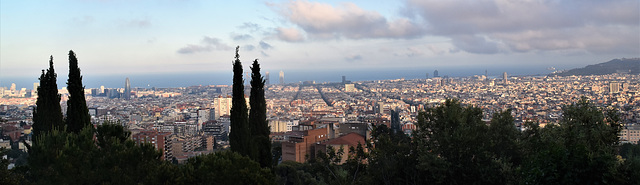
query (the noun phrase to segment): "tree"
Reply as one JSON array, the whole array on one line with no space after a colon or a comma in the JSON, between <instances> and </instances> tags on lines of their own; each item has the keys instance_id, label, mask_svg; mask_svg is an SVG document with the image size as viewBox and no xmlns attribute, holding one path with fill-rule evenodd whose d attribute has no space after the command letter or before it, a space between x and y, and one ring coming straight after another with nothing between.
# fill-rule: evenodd
<instances>
[{"instance_id":1,"label":"tree","mask_svg":"<svg viewBox=\"0 0 640 185\"><path fill-rule=\"evenodd\" d=\"M84 93L84 87L82 81L82 76L80 70L78 66L78 62L75 54L71 49L69 52L69 73L68 77L67 88L69 92L69 99L67 103L67 116L66 118L67 130L71 132L77 133L81 130L86 126L91 124L91 118L89 114Z\"/></svg>"},{"instance_id":2,"label":"tree","mask_svg":"<svg viewBox=\"0 0 640 185\"><path fill-rule=\"evenodd\" d=\"M249 123L252 147L252 157L256 162L260 163L261 167L271 167L272 163L272 157L270 136L270 131L266 117L266 103L264 91L264 85L265 81L260 73L260 66L257 59L255 59L251 68L252 72L250 84L251 84L250 101L249 100L250 106Z\"/></svg>"},{"instance_id":3,"label":"tree","mask_svg":"<svg viewBox=\"0 0 640 185\"><path fill-rule=\"evenodd\" d=\"M248 109L246 103L244 91L244 87L243 72L242 65L239 58L239 45L236 50L235 60L233 64L233 76L232 99L232 106L230 112L231 116L230 117L231 131L230 129L229 140L231 150L245 156L250 156L250 139L251 137L248 122Z\"/></svg>"},{"instance_id":4,"label":"tree","mask_svg":"<svg viewBox=\"0 0 640 185\"><path fill-rule=\"evenodd\" d=\"M506 109L506 110L494 113L487 131L487 133L489 140L488 151L493 157L493 162L499 166L503 182L510 184L517 184L519 177L516 172L516 170L521 164L522 158L521 139L522 137L520 131L516 128L514 123L515 119L511 115L511 109Z\"/></svg>"},{"instance_id":5,"label":"tree","mask_svg":"<svg viewBox=\"0 0 640 185\"><path fill-rule=\"evenodd\" d=\"M370 152L368 158L368 177L374 182L382 184L420 184L420 175L417 170L416 165L418 163L417 156L415 152L416 149L410 138L400 131L395 131L389 128L385 125L379 125L373 129L371 133L373 144L368 147ZM367 154L359 154L363 156ZM422 174L426 176L430 174Z\"/></svg>"},{"instance_id":6,"label":"tree","mask_svg":"<svg viewBox=\"0 0 640 185\"><path fill-rule=\"evenodd\" d=\"M176 176L177 166L168 165L166 161L160 159L162 153L156 149L153 145L146 143L139 145L127 137L131 134L120 125L106 122L96 128L85 127L78 133L55 130L43 134L32 148L28 164L30 181L37 184L93 184L97 182L108 184L149 184L170 183Z\"/></svg>"},{"instance_id":7,"label":"tree","mask_svg":"<svg viewBox=\"0 0 640 185\"><path fill-rule=\"evenodd\" d=\"M0 184L12 185L14 184L16 185L21 184L24 179L23 174L16 172L15 168L10 170L9 168L8 170L9 160L2 158L0 158ZM4 148L0 148L0 157L4 156L5 155L9 152L9 150Z\"/></svg>"},{"instance_id":8,"label":"tree","mask_svg":"<svg viewBox=\"0 0 640 185\"><path fill-rule=\"evenodd\" d=\"M221 151L189 159L185 165L181 167L181 175L178 180L180 182L184 184L274 184L275 180L274 176L268 168L261 168L259 164L245 156L243 156L237 153L228 151Z\"/></svg>"},{"instance_id":9,"label":"tree","mask_svg":"<svg viewBox=\"0 0 640 185\"><path fill-rule=\"evenodd\" d=\"M426 181L435 181L440 183L465 184L469 182L473 182L479 184L505 184L504 179L501 174L499 164L494 159L492 154L488 152L489 146L489 138L486 133L488 129L485 123L481 121L482 115L482 109L472 106L463 107L457 100L446 99L445 103L435 108L429 108L424 112L419 114L416 134L414 138L418 148L418 169L423 171L423 174L431 174L424 176Z\"/></svg>"},{"instance_id":10,"label":"tree","mask_svg":"<svg viewBox=\"0 0 640 185\"><path fill-rule=\"evenodd\" d=\"M39 80L40 80L40 84L37 90L38 97L36 101L36 109L34 110L33 125L33 133L32 137L34 141L42 134L57 128L62 130L63 126L63 118L60 103L61 96L58 93L57 83L56 78L57 76L54 69L52 56L50 56L49 67L46 72L43 70Z\"/></svg>"},{"instance_id":11,"label":"tree","mask_svg":"<svg viewBox=\"0 0 640 185\"><path fill-rule=\"evenodd\" d=\"M522 169L525 184L605 184L610 183L621 184L614 179L617 174L616 169L619 164L616 154L616 150L618 143L618 133L620 129L619 119L615 109L604 110L596 107L583 97L576 103L563 107L563 116L559 123L548 125L543 128L533 127L526 129L531 131L525 132L526 143L525 148L525 157Z\"/></svg>"}]
</instances>

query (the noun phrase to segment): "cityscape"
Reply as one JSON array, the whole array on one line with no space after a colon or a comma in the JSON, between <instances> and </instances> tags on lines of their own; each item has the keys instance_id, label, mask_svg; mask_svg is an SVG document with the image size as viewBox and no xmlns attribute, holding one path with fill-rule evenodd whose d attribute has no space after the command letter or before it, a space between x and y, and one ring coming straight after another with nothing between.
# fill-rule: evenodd
<instances>
[{"instance_id":1,"label":"cityscape","mask_svg":"<svg viewBox=\"0 0 640 185\"><path fill-rule=\"evenodd\" d=\"M415 129L416 115L427 107L436 107L448 99L458 99L462 104L482 108L483 118L487 123L498 110L511 109L517 129L521 129L524 122L535 122L542 125L557 123L562 116L562 110L564 106L585 97L599 107L619 109L624 127L620 133L620 142L637 144L640 139L640 76L625 74L586 76L525 76L509 77L505 71L502 78L488 78L483 75L464 77L441 77L436 69L431 77L427 72L424 79L397 79L351 82L347 76L342 76L342 82L328 83L317 83L310 81L299 83L284 83L284 72L280 71L275 83L266 75L265 97L267 102L267 114L273 142L293 142L296 137L308 137L296 132L327 125L331 125L339 130L346 125L359 125L361 136L368 136L371 128L382 123L390 127L392 110L398 112L402 131L409 135ZM214 148L227 148L230 123L229 117L231 108L231 85L215 85L174 88L130 88L130 79L126 78L120 88L97 88L85 89L89 111L95 125L108 120L117 121L132 131L133 140L145 142L142 138L151 136L164 139L155 146L164 151L164 159L176 158L181 163L191 157L214 151ZM3 127L5 133L15 141L30 133L31 120L36 99L33 89L17 89L13 87L0 87L2 98L1 112L10 125L23 125ZM304 157L314 151L296 151L294 156L283 155L282 160L306 161ZM68 95L65 87L59 90L62 97L62 108ZM9 146L9 140L3 140L3 146ZM304 145L314 145L314 141ZM343 131L343 135L352 131Z\"/></svg>"},{"instance_id":2,"label":"cityscape","mask_svg":"<svg viewBox=\"0 0 640 185\"><path fill-rule=\"evenodd\" d=\"M98 1L50 0L46 1L0 1L0 184L227 184L336 185L511 184L602 184L631 185L640 183L640 0L596 1L566 0L513 1L509 0L274 0L242 1L176 0Z\"/></svg>"}]
</instances>

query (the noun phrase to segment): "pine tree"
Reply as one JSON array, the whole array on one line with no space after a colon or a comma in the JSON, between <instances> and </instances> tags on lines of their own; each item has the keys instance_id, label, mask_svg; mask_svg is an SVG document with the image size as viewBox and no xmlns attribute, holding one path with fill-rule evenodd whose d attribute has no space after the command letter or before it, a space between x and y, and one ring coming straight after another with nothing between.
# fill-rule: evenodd
<instances>
[{"instance_id":1,"label":"pine tree","mask_svg":"<svg viewBox=\"0 0 640 185\"><path fill-rule=\"evenodd\" d=\"M60 101L61 97L58 93L56 78L57 77L53 65L53 57L50 55L49 68L46 72L43 70L39 79L40 81L40 85L37 89L38 98L37 98L33 121L34 120L32 140L36 140L38 136L39 136L54 129L63 129L63 118L60 105Z\"/></svg>"},{"instance_id":2,"label":"pine tree","mask_svg":"<svg viewBox=\"0 0 640 185\"><path fill-rule=\"evenodd\" d=\"M248 120L248 109L246 103L244 91L244 87L243 72L242 65L239 58L239 47L237 47L236 50L235 60L233 64L233 76L232 99L232 106L230 111L231 131L229 135L229 139L231 150L245 156L250 156L250 152L249 147L250 142L249 139L251 138L249 129Z\"/></svg>"},{"instance_id":3,"label":"pine tree","mask_svg":"<svg viewBox=\"0 0 640 185\"><path fill-rule=\"evenodd\" d=\"M264 80L260 73L260 66L257 59L255 59L251 68L252 71L251 80L250 104L249 125L252 138L252 158L259 163L260 163L261 167L270 167L272 163L271 142L269 137L270 131L266 117L266 103L264 91Z\"/></svg>"},{"instance_id":4,"label":"pine tree","mask_svg":"<svg viewBox=\"0 0 640 185\"><path fill-rule=\"evenodd\" d=\"M69 92L69 99L67 103L67 113L66 122L68 131L76 133L80 132L84 127L91 124L90 116L88 110L84 94L84 87L82 83L82 78L75 53L71 49L69 52L69 76L67 84L68 86L67 88Z\"/></svg>"}]
</instances>

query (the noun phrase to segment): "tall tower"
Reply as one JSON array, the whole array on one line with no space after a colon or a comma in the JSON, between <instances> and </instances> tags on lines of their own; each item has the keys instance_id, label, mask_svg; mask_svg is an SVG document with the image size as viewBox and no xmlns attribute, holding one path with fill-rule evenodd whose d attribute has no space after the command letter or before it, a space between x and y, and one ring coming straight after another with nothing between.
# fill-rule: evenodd
<instances>
[{"instance_id":1,"label":"tall tower","mask_svg":"<svg viewBox=\"0 0 640 185\"><path fill-rule=\"evenodd\" d=\"M126 100L130 100L131 95L131 91L130 82L129 78L127 77L125 81L124 94L124 99Z\"/></svg>"},{"instance_id":2,"label":"tall tower","mask_svg":"<svg viewBox=\"0 0 640 185\"><path fill-rule=\"evenodd\" d=\"M37 91L38 86L39 88L39 83L33 83L33 91Z\"/></svg>"},{"instance_id":3,"label":"tall tower","mask_svg":"<svg viewBox=\"0 0 640 185\"><path fill-rule=\"evenodd\" d=\"M269 77L270 75L269 71L266 71L265 74L265 85L269 85L270 83Z\"/></svg>"},{"instance_id":4,"label":"tall tower","mask_svg":"<svg viewBox=\"0 0 640 185\"><path fill-rule=\"evenodd\" d=\"M436 69L433 73L433 77L439 77L438 69L437 71Z\"/></svg>"},{"instance_id":5,"label":"tall tower","mask_svg":"<svg viewBox=\"0 0 640 185\"><path fill-rule=\"evenodd\" d=\"M280 84L284 84L284 73L285 72L281 71L279 73L279 82Z\"/></svg>"},{"instance_id":6,"label":"tall tower","mask_svg":"<svg viewBox=\"0 0 640 185\"><path fill-rule=\"evenodd\" d=\"M503 75L503 83L506 84L508 83L508 79L507 81L508 77L507 72L504 72Z\"/></svg>"},{"instance_id":7,"label":"tall tower","mask_svg":"<svg viewBox=\"0 0 640 185\"><path fill-rule=\"evenodd\" d=\"M345 84L346 84L346 76L342 76L342 83Z\"/></svg>"},{"instance_id":8,"label":"tall tower","mask_svg":"<svg viewBox=\"0 0 640 185\"><path fill-rule=\"evenodd\" d=\"M10 87L10 91L12 92L16 91L16 84L14 83L12 83Z\"/></svg>"}]
</instances>

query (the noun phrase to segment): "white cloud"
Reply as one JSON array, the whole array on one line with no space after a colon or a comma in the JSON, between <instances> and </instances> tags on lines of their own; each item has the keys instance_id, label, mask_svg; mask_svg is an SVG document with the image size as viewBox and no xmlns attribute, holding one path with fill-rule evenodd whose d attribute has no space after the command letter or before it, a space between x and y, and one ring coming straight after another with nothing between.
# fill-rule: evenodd
<instances>
[{"instance_id":1,"label":"white cloud","mask_svg":"<svg viewBox=\"0 0 640 185\"><path fill-rule=\"evenodd\" d=\"M415 0L408 0L405 9L410 10L421 19L428 28L428 34L449 37L457 48L470 53L491 54L502 52L526 52L547 51L582 50L594 53L624 53L638 55L640 50L640 36L639 31L640 17L639 4L637 0L604 1L553 1L547 0L529 1L493 0L461 1Z\"/></svg>"},{"instance_id":2,"label":"white cloud","mask_svg":"<svg viewBox=\"0 0 640 185\"><path fill-rule=\"evenodd\" d=\"M412 38L419 37L425 34L424 29L410 20L402 18L390 21L386 18L377 12L364 10L352 3L343 3L340 7L335 7L329 4L305 1L291 1L280 6L279 13L291 22L301 28L310 36L317 39L345 38L352 39L381 38Z\"/></svg>"},{"instance_id":3,"label":"white cloud","mask_svg":"<svg viewBox=\"0 0 640 185\"><path fill-rule=\"evenodd\" d=\"M304 40L304 37L297 29L293 28L276 28L276 36L280 39L289 42L300 42Z\"/></svg>"},{"instance_id":4,"label":"white cloud","mask_svg":"<svg viewBox=\"0 0 640 185\"><path fill-rule=\"evenodd\" d=\"M260 41L259 44L261 48L265 50L272 49L273 47L273 46L263 41Z\"/></svg>"},{"instance_id":5,"label":"white cloud","mask_svg":"<svg viewBox=\"0 0 640 185\"><path fill-rule=\"evenodd\" d=\"M188 44L188 45L184 47L179 49L177 52L181 54L190 54L200 52L206 52L216 50L229 50L233 49L232 47L224 43L222 43L220 39L206 36L202 39L201 44Z\"/></svg>"}]
</instances>

